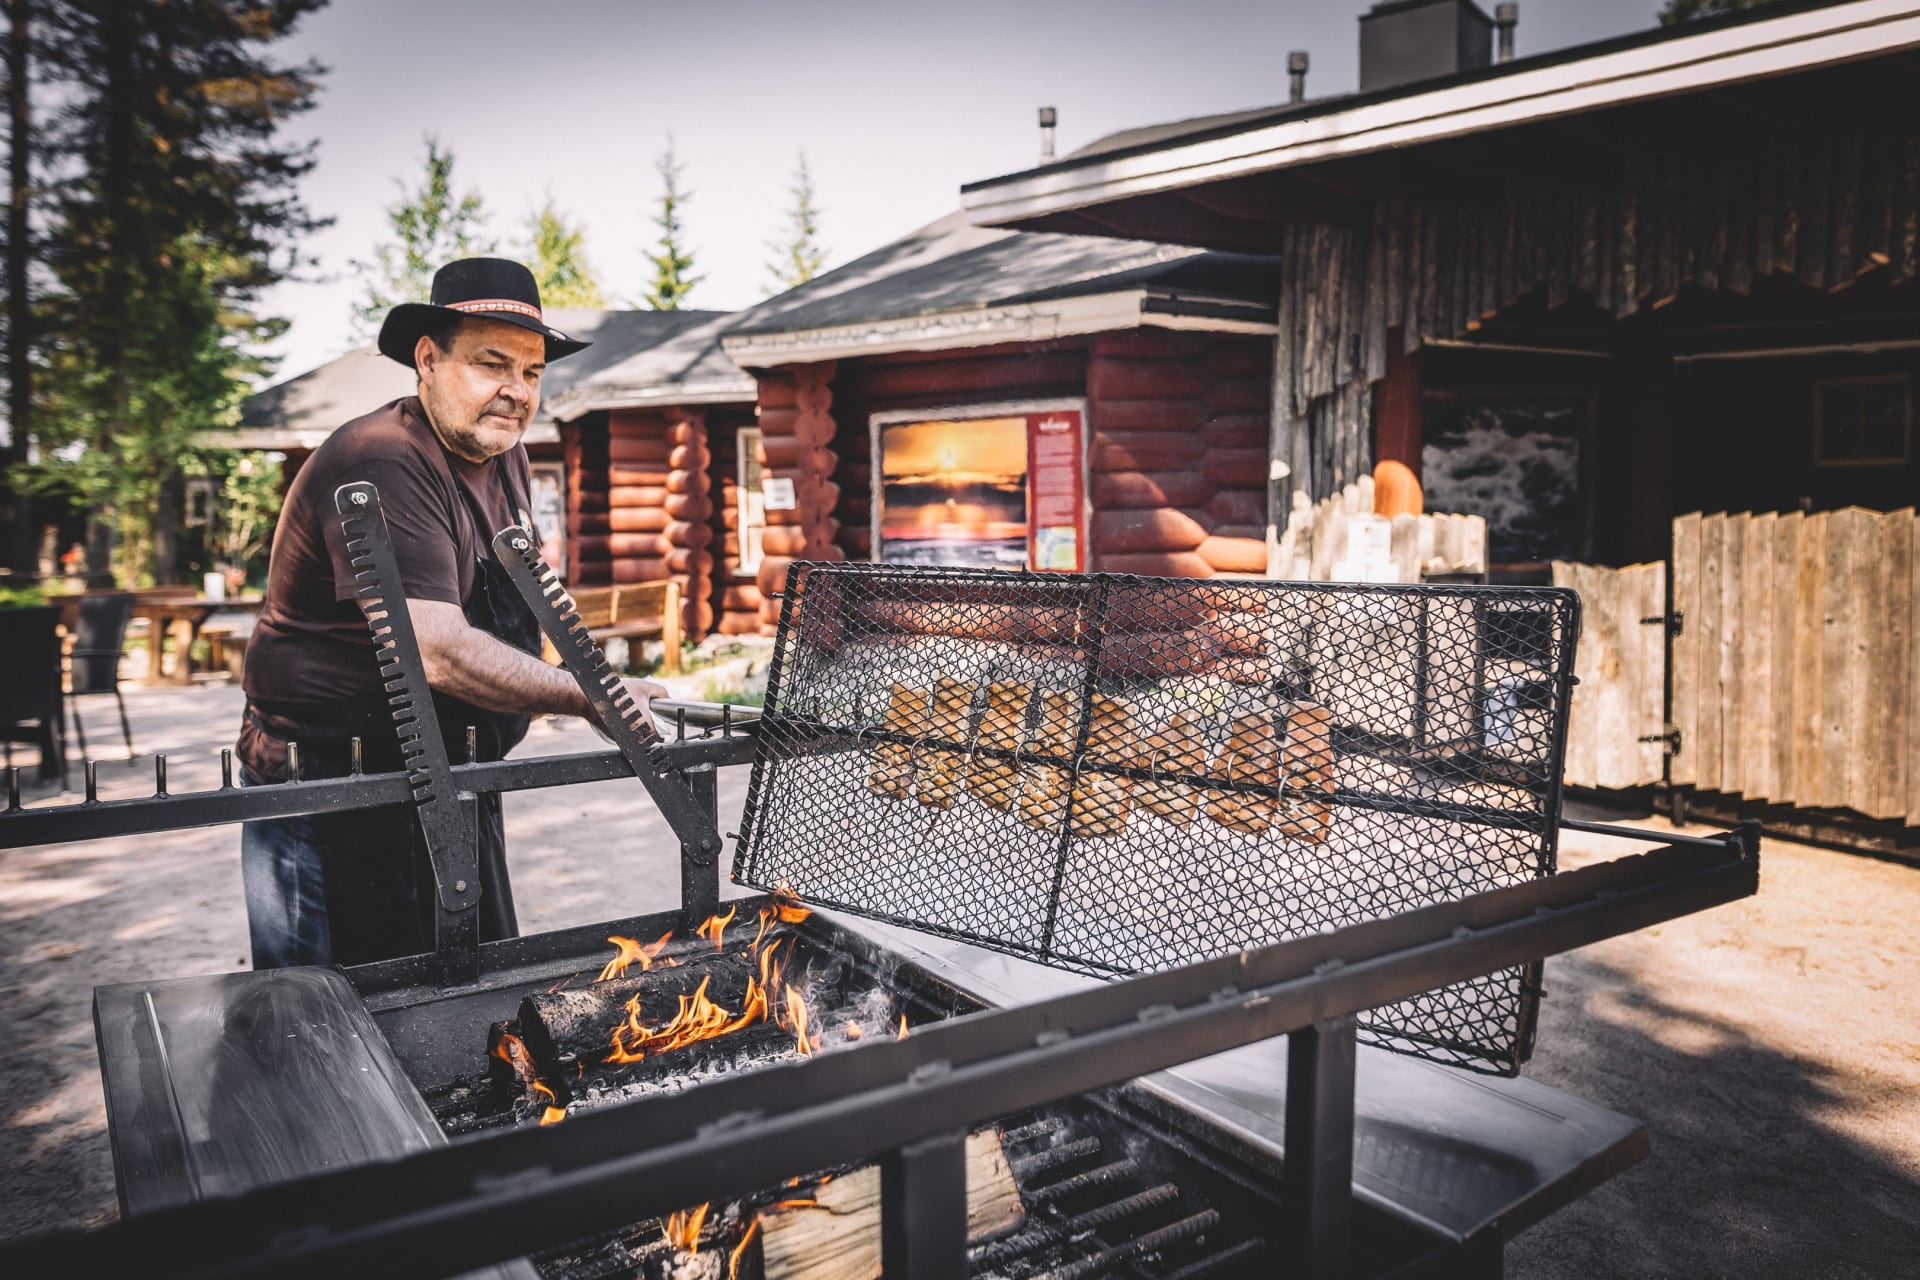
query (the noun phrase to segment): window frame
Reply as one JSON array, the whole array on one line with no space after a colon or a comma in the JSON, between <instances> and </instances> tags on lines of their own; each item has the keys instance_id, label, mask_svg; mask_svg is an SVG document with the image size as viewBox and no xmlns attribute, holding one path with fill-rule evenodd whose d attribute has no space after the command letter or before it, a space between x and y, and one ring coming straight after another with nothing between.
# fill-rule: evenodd
<instances>
[{"instance_id":1,"label":"window frame","mask_svg":"<svg viewBox=\"0 0 1920 1280\"><path fill-rule=\"evenodd\" d=\"M1825 468L1905 466L1911 464L1913 453L1913 380L1910 374L1902 372L1815 378L1813 393L1813 465ZM1902 433L1902 451L1899 455L1861 458L1830 458L1826 456L1825 392L1832 387L1878 385L1899 384L1903 392L1904 417Z\"/></svg>"}]
</instances>

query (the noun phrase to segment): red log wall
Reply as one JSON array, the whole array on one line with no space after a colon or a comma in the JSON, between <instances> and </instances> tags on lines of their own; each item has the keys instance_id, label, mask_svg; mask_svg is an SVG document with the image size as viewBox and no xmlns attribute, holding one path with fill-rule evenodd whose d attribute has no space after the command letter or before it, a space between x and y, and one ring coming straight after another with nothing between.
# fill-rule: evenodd
<instances>
[{"instance_id":1,"label":"red log wall","mask_svg":"<svg viewBox=\"0 0 1920 1280\"><path fill-rule=\"evenodd\" d=\"M782 366L757 374L763 477L791 479L795 492L795 509L767 512L763 557L757 577L762 631L770 632L777 620L777 595L783 588L788 565L795 559L839 560L845 557L835 538L841 526L834 516L841 490L834 478L837 464L832 387L836 364L826 363Z\"/></svg>"},{"instance_id":2,"label":"red log wall","mask_svg":"<svg viewBox=\"0 0 1920 1280\"><path fill-rule=\"evenodd\" d=\"M609 549L608 448L607 414L596 413L559 427L566 470L567 566L566 582L573 587L605 586L612 582L611 554Z\"/></svg>"},{"instance_id":3,"label":"red log wall","mask_svg":"<svg viewBox=\"0 0 1920 1280\"><path fill-rule=\"evenodd\" d=\"M1250 336L1179 333L1150 329L1099 335L1092 340L1087 372L1092 569L1169 576L1212 576L1217 573L1264 573L1272 340Z\"/></svg>"}]
</instances>

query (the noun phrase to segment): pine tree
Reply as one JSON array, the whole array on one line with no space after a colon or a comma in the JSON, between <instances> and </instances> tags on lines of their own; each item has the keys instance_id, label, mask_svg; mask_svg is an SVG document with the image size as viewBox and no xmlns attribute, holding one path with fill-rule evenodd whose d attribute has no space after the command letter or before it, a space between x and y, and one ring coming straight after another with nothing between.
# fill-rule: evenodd
<instances>
[{"instance_id":1,"label":"pine tree","mask_svg":"<svg viewBox=\"0 0 1920 1280\"><path fill-rule=\"evenodd\" d=\"M799 156L793 184L789 189L793 202L786 215L786 231L783 239L768 242L775 255L766 268L774 283L765 291L770 295L792 288L815 277L824 264L826 252L819 242L819 210L814 201L814 191L806 158L803 151Z\"/></svg>"},{"instance_id":2,"label":"pine tree","mask_svg":"<svg viewBox=\"0 0 1920 1280\"><path fill-rule=\"evenodd\" d=\"M10 187L6 231L5 369L8 386L7 412L10 442L0 461L24 464L31 456L33 393L33 348L29 265L35 255L31 232L33 115L31 97L34 5L31 0L5 0L8 22L6 50ZM0 505L5 507L5 562L18 573L31 573L35 567L32 497L8 479L0 479Z\"/></svg>"},{"instance_id":3,"label":"pine tree","mask_svg":"<svg viewBox=\"0 0 1920 1280\"><path fill-rule=\"evenodd\" d=\"M549 198L528 220L527 262L536 280L544 307L602 308L606 305L603 291L595 271L584 252L584 227L570 225Z\"/></svg>"},{"instance_id":4,"label":"pine tree","mask_svg":"<svg viewBox=\"0 0 1920 1280\"><path fill-rule=\"evenodd\" d=\"M477 191L456 192L453 175L455 157L450 148L443 149L434 135L428 133L426 164L418 186L411 189L399 181L400 196L386 211L393 238L376 246L372 260L352 263L366 281L366 296L354 308L354 329L359 339L370 339L392 307L401 303L429 301L433 274L450 260L493 253L495 244L485 227L485 208Z\"/></svg>"},{"instance_id":5,"label":"pine tree","mask_svg":"<svg viewBox=\"0 0 1920 1280\"><path fill-rule=\"evenodd\" d=\"M677 161L672 140L669 136L667 147L655 163L662 182L659 212L653 218L660 230L659 252L647 255L654 268L654 279L642 295L644 305L656 310L681 310L690 291L705 277L691 274L693 259L683 240L684 230L681 221L681 206L691 199L691 193L681 191L680 182L683 167Z\"/></svg>"},{"instance_id":6,"label":"pine tree","mask_svg":"<svg viewBox=\"0 0 1920 1280\"><path fill-rule=\"evenodd\" d=\"M325 0L280 0L264 5L233 0L50 0L42 5L44 35L37 43L62 108L42 142L54 150L48 168L71 175L59 190L40 255L53 284L37 308L36 327L44 375L35 412L44 455L41 483L65 486L93 511L88 574L106 582L117 522L127 571L169 580L183 484L179 465L193 433L231 420L249 371L261 367L242 348L278 328L249 312L258 293L302 266L297 239L321 225L305 213L294 187L313 164L312 148L285 145L275 137L286 119L311 105L320 68L280 65L269 47Z\"/></svg>"}]
</instances>

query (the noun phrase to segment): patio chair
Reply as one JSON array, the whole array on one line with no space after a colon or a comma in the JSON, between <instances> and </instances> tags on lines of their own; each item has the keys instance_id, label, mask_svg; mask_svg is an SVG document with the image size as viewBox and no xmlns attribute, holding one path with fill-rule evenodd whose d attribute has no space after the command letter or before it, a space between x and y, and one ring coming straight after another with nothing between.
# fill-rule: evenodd
<instances>
[{"instance_id":1,"label":"patio chair","mask_svg":"<svg viewBox=\"0 0 1920 1280\"><path fill-rule=\"evenodd\" d=\"M91 594L81 600L69 660L69 689L75 732L82 757L87 751L78 700L82 695L112 693L116 700L129 760L135 755L124 699L119 687L119 668L134 597L131 592Z\"/></svg>"},{"instance_id":2,"label":"patio chair","mask_svg":"<svg viewBox=\"0 0 1920 1280\"><path fill-rule=\"evenodd\" d=\"M6 763L12 764L12 745L16 740L36 743L41 751L39 775L44 781L59 777L63 790L67 782L58 626L62 613L58 607L0 610L0 738L4 739Z\"/></svg>"}]
</instances>

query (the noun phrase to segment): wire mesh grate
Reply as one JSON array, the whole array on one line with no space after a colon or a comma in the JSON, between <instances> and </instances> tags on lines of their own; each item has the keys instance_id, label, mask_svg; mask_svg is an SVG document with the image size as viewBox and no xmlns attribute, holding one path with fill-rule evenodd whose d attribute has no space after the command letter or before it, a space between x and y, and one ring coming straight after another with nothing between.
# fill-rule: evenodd
<instances>
[{"instance_id":1,"label":"wire mesh grate","mask_svg":"<svg viewBox=\"0 0 1920 1280\"><path fill-rule=\"evenodd\" d=\"M1578 601L1568 590L1157 579L851 564L794 564L789 574L733 878L766 889L784 881L810 902L979 943L1049 964L1107 976L1157 969L1380 917L1553 873L1561 770ZM1512 1073L1531 1039L1538 974L1515 968L1373 1011L1360 1025L1364 1040L1452 1064Z\"/></svg>"}]
</instances>

